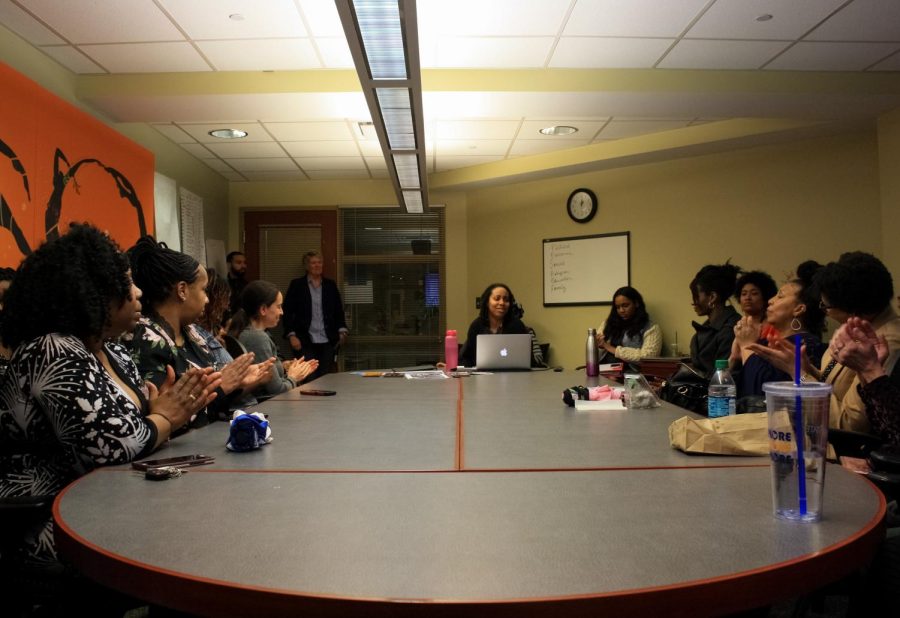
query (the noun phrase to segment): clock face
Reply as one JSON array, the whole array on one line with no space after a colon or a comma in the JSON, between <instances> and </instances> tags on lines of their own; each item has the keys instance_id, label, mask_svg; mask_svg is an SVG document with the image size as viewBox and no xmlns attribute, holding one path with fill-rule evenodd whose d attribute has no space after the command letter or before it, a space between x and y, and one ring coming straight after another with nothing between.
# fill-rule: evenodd
<instances>
[{"instance_id":1,"label":"clock face","mask_svg":"<svg viewBox=\"0 0 900 618\"><path fill-rule=\"evenodd\" d=\"M568 215L576 222L584 223L590 220L596 214L597 206L597 199L593 192L587 189L576 189L569 197L567 204Z\"/></svg>"}]
</instances>

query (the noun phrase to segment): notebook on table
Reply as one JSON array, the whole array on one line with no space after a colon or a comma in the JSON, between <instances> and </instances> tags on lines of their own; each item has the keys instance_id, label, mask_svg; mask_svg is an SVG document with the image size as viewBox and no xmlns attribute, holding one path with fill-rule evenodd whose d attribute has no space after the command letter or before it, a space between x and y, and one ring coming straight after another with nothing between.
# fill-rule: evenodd
<instances>
[{"instance_id":1,"label":"notebook on table","mask_svg":"<svg viewBox=\"0 0 900 618\"><path fill-rule=\"evenodd\" d=\"M477 336L476 345L476 369L481 370L530 370L531 366L532 346L532 339L531 334L486 334Z\"/></svg>"}]
</instances>

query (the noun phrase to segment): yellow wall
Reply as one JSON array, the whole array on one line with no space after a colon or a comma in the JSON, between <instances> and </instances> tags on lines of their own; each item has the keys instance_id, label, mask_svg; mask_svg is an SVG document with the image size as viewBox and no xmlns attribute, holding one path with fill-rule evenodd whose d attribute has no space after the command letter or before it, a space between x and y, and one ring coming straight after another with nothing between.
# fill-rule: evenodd
<instances>
[{"instance_id":1,"label":"yellow wall","mask_svg":"<svg viewBox=\"0 0 900 618\"><path fill-rule=\"evenodd\" d=\"M468 293L469 316L456 326L464 328L476 313L472 301L490 281L506 281L526 310L524 321L536 329L540 340L551 342L552 362L570 368L583 363L583 344L587 328L598 325L608 312L608 307L542 307L542 239L630 230L632 284L644 294L651 315L662 327L667 345L677 332L680 349L685 350L692 332L689 281L701 266L730 259L744 268L767 270L779 281L803 259L834 260L842 251L859 249L881 254L878 154L874 131L839 136L568 177L470 191L467 197ZM593 221L584 225L573 223L565 213L565 199L577 187L591 187L600 199L600 211Z\"/></svg>"},{"instance_id":2,"label":"yellow wall","mask_svg":"<svg viewBox=\"0 0 900 618\"><path fill-rule=\"evenodd\" d=\"M900 292L900 230L900 108L879 118L878 125L879 168L882 216L881 236L883 245L883 258L887 267L895 277L895 291Z\"/></svg>"}]
</instances>

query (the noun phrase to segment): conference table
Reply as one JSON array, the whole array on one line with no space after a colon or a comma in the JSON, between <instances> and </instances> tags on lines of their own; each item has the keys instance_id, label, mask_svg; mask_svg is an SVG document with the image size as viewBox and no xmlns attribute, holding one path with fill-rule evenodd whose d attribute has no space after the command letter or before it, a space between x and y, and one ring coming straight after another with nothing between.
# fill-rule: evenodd
<instances>
[{"instance_id":1,"label":"conference table","mask_svg":"<svg viewBox=\"0 0 900 618\"><path fill-rule=\"evenodd\" d=\"M667 426L689 412L668 404L643 410L578 411L562 403L561 390L572 385L599 383L576 372L534 371L427 380L330 374L258 406L268 417L275 441L257 450L236 454L224 449L229 425L220 421L173 439L152 458L200 453L215 456L215 462L166 481L152 482L126 466L98 469L66 487L54 504L58 549L87 575L109 586L157 604L202 615L428 616L459 615L720 615L792 598L839 579L869 562L883 536L884 498L868 481L833 464L827 469L823 520L816 524L793 523L773 517L768 458L688 455L669 447ZM336 396L319 397L302 394L308 388L334 389Z\"/></svg>"}]
</instances>

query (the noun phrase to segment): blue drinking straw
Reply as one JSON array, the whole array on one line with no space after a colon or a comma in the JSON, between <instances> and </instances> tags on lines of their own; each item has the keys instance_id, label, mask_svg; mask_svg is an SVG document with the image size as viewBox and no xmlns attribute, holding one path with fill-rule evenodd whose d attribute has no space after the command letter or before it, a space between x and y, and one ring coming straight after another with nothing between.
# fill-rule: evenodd
<instances>
[{"instance_id":1,"label":"blue drinking straw","mask_svg":"<svg viewBox=\"0 0 900 618\"><path fill-rule=\"evenodd\" d=\"M794 335L795 351L794 384L798 389L795 399L795 434L797 446L797 462L799 489L799 507L801 516L807 515L807 501L805 471L804 446L805 428L803 422L803 406L802 397L799 391L801 371L801 352L802 338L800 334Z\"/></svg>"}]
</instances>

